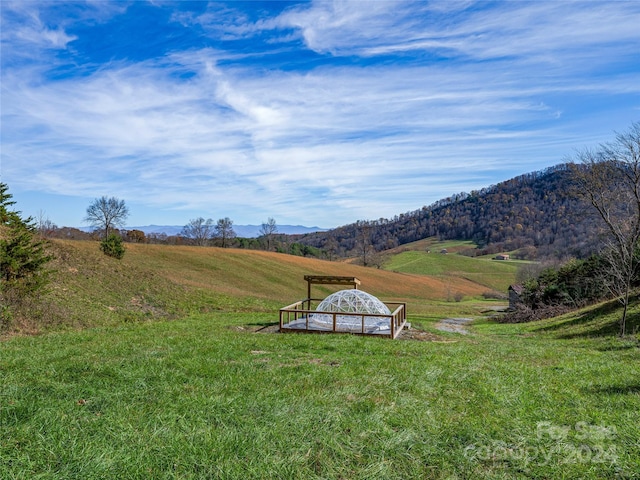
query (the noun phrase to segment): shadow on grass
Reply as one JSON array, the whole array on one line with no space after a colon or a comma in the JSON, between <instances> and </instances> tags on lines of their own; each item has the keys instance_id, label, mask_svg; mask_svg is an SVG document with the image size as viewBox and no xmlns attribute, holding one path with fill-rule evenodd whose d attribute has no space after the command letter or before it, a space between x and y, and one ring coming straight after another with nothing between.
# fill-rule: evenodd
<instances>
[{"instance_id":1,"label":"shadow on grass","mask_svg":"<svg viewBox=\"0 0 640 480\"><path fill-rule=\"evenodd\" d=\"M275 325L279 325L279 321L265 321L263 322L254 322L245 324L246 326L257 327L266 327Z\"/></svg>"},{"instance_id":2,"label":"shadow on grass","mask_svg":"<svg viewBox=\"0 0 640 480\"><path fill-rule=\"evenodd\" d=\"M596 386L584 389L586 393L597 394L638 394L640 393L640 383L636 384L622 385Z\"/></svg>"},{"instance_id":3,"label":"shadow on grass","mask_svg":"<svg viewBox=\"0 0 640 480\"><path fill-rule=\"evenodd\" d=\"M602 352L617 351L622 351L636 349L640 349L640 342L630 342L628 343L622 343L610 344L599 347L595 349Z\"/></svg>"},{"instance_id":4,"label":"shadow on grass","mask_svg":"<svg viewBox=\"0 0 640 480\"><path fill-rule=\"evenodd\" d=\"M620 321L622 310L619 303L614 300L601 305L587 312L576 315L573 319L546 326L541 327L535 330L542 332L558 333L558 338L563 339L570 339L592 337L617 336L620 332ZM627 334L632 334L640 329L640 312L629 312L627 315L626 330ZM631 348L626 346L620 346L620 349ZM609 320L603 320L608 316Z\"/></svg>"}]
</instances>

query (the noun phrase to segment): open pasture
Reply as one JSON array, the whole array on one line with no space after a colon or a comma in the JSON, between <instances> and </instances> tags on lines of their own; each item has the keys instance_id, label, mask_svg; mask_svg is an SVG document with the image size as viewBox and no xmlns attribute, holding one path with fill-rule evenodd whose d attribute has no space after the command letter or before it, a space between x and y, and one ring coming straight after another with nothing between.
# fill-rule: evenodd
<instances>
[{"instance_id":1,"label":"open pasture","mask_svg":"<svg viewBox=\"0 0 640 480\"><path fill-rule=\"evenodd\" d=\"M604 306L552 320L523 325L500 325L479 317L481 302L445 302L442 297L429 297L427 286L441 284L439 279L266 253L183 247L132 246L120 264L102 256L94 244L59 243L58 273L48 299L61 312L73 312L72 321L43 327L44 334L34 336L14 335L0 342L0 478L15 479L137 479L243 479L286 478L290 479L601 478L637 478L640 470L640 351L637 337L615 338L616 307ZM258 331L275 323L279 306L305 295L302 273L357 275L366 289L382 297L403 297L409 302L409 320L415 326L410 339L392 340L359 336L263 333ZM454 315L475 316L467 335L438 331L435 320ZM640 326L640 307L634 304L631 324Z\"/></svg>"}]
</instances>

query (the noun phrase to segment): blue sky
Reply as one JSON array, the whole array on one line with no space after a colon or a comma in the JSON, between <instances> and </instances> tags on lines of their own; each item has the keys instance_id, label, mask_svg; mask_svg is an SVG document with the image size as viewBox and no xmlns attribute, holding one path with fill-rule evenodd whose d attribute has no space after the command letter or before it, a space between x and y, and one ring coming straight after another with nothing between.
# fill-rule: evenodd
<instances>
[{"instance_id":1,"label":"blue sky","mask_svg":"<svg viewBox=\"0 0 640 480\"><path fill-rule=\"evenodd\" d=\"M640 118L640 2L636 1L440 1L181 2L139 1L38 2L1 0L1 181L7 183L19 210L31 216L43 214L59 226L80 226L89 202L102 195L124 198L131 211L128 225L166 224L183 225L193 218L230 218L237 224L260 224L272 216L277 223L333 227L359 220L385 218L416 209L454 193L482 188L509 178L560 163L578 150L605 142Z\"/></svg>"}]
</instances>

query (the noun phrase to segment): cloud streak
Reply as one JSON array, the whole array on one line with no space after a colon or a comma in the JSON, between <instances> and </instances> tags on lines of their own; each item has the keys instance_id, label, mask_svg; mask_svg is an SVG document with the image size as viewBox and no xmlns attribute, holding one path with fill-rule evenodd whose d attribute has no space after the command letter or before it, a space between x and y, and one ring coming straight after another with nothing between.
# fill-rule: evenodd
<instances>
[{"instance_id":1,"label":"cloud streak","mask_svg":"<svg viewBox=\"0 0 640 480\"><path fill-rule=\"evenodd\" d=\"M51 14L50 4L30 4L29 9L3 7L2 150L0 173L13 190L77 197L79 212L49 212L59 224L81 217L88 197L113 194L141 207L160 211L168 223L187 222L189 218L229 216L238 223L259 223L270 216L282 223L334 226L359 219L385 217L412 210L456 192L477 189L518 174L557 164L575 148L605 140L637 118L640 90L639 34L632 28L640 19L640 9L634 2L555 2L479 4L472 3L378 2L307 2L263 12L238 10L238 4L212 5L196 12L180 10L181 4L149 5L173 33L163 40L165 53L134 60L127 58L127 50L144 57L143 45L129 45L119 36L107 62L92 60L92 51L80 51L90 40L82 27L96 22L122 36L117 27L126 21L144 27L130 6L101 11L92 6L68 16ZM19 46L27 53L4 55ZM140 216L133 223L151 223Z\"/></svg>"}]
</instances>

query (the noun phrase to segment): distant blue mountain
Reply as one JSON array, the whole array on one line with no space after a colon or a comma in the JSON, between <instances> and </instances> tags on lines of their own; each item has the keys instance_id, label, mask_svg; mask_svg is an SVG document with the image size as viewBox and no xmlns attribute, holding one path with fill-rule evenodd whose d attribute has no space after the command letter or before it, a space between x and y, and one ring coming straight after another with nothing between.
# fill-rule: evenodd
<instances>
[{"instance_id":1,"label":"distant blue mountain","mask_svg":"<svg viewBox=\"0 0 640 480\"><path fill-rule=\"evenodd\" d=\"M167 225L150 225L146 226L129 226L124 229L129 230L140 230L147 234L153 233L160 234L164 233L169 236L178 235L183 230L183 226ZM302 234L326 231L328 230L318 227L309 227L298 225L277 225L277 233L284 234ZM233 229L238 237L249 238L254 238L260 236L261 225L233 225ZM81 230L88 231L92 228L82 227Z\"/></svg>"}]
</instances>

